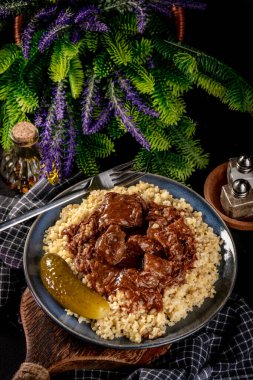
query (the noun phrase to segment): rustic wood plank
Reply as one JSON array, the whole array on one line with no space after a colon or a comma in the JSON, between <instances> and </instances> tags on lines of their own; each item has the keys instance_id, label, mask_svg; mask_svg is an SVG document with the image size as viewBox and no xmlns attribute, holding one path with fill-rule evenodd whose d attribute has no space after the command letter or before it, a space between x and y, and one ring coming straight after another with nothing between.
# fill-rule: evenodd
<instances>
[{"instance_id":1,"label":"rustic wood plank","mask_svg":"<svg viewBox=\"0 0 253 380\"><path fill-rule=\"evenodd\" d=\"M78 339L70 334L59 326L48 316L44 312L37 304L29 290L26 288L21 301L21 317L26 338L27 348L26 362L38 364L47 369L49 373L57 373L77 368L96 369L113 369L126 366L147 366L158 357L166 353L170 347L170 345L159 347L144 349L113 349L91 344Z\"/></svg>"}]
</instances>

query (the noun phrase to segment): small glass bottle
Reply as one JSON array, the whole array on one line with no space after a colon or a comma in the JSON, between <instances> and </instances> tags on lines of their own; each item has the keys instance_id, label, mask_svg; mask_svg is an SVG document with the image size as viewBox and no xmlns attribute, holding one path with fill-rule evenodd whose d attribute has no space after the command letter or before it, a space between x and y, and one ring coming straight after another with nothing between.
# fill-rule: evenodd
<instances>
[{"instance_id":1,"label":"small glass bottle","mask_svg":"<svg viewBox=\"0 0 253 380\"><path fill-rule=\"evenodd\" d=\"M39 135L37 128L31 123L22 121L16 124L11 131L11 138L13 145L10 149L3 152L0 167L0 173L3 180L10 189L15 189L22 193L26 193L38 180L40 171L40 155L37 143Z\"/></svg>"}]
</instances>

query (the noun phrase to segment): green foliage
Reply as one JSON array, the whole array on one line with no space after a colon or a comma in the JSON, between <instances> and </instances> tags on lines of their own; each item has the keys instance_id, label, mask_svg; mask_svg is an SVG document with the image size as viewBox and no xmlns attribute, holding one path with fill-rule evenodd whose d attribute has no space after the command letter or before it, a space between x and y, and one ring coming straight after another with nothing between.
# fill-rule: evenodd
<instances>
[{"instance_id":1,"label":"green foliage","mask_svg":"<svg viewBox=\"0 0 253 380\"><path fill-rule=\"evenodd\" d=\"M148 58L152 56L151 55L153 50L152 42L149 40L142 37L143 38L139 41L135 41L135 43L133 49L133 60L135 64L145 64Z\"/></svg>"},{"instance_id":2,"label":"green foliage","mask_svg":"<svg viewBox=\"0 0 253 380\"><path fill-rule=\"evenodd\" d=\"M152 96L154 105L159 112L161 121L166 125L174 125L178 122L185 112L185 104L182 98L175 96L169 88L167 84L163 79L159 77L160 78L156 78L156 84L154 92Z\"/></svg>"},{"instance_id":3,"label":"green foliage","mask_svg":"<svg viewBox=\"0 0 253 380\"><path fill-rule=\"evenodd\" d=\"M126 133L126 129L125 127L119 119L115 117L113 117L108 124L107 129L108 136L113 140L117 140L124 136Z\"/></svg>"},{"instance_id":4,"label":"green foliage","mask_svg":"<svg viewBox=\"0 0 253 380\"><path fill-rule=\"evenodd\" d=\"M65 40L61 40L61 39L56 42L54 46L50 64L49 69L49 75L53 82L60 82L64 80L67 76L69 71L70 65L70 61L75 57L78 55L78 50L76 46Z\"/></svg>"},{"instance_id":5,"label":"green foliage","mask_svg":"<svg viewBox=\"0 0 253 380\"><path fill-rule=\"evenodd\" d=\"M86 139L78 139L76 149L77 154L76 159L77 166L79 170L83 172L87 177L95 175L99 173L99 167L96 160L88 146Z\"/></svg>"},{"instance_id":6,"label":"green foliage","mask_svg":"<svg viewBox=\"0 0 253 380\"><path fill-rule=\"evenodd\" d=\"M170 151L163 152L151 151L150 152L143 149L141 149L134 159L135 167L137 170L142 168L148 166L149 172L162 175L166 177L173 178L183 183L189 178L194 171L194 167L185 158L180 155Z\"/></svg>"},{"instance_id":7,"label":"green foliage","mask_svg":"<svg viewBox=\"0 0 253 380\"><path fill-rule=\"evenodd\" d=\"M80 96L82 91L84 79L84 74L82 64L79 58L80 57L75 56L70 60L69 65L68 75L71 93L73 98L76 99Z\"/></svg>"},{"instance_id":8,"label":"green foliage","mask_svg":"<svg viewBox=\"0 0 253 380\"><path fill-rule=\"evenodd\" d=\"M99 133L96 134L87 136L79 136L78 141L77 148L77 165L80 170L84 172L87 176L91 176L99 173L99 167L97 163L97 158L104 158L110 155L114 150L114 144L106 135Z\"/></svg>"},{"instance_id":9,"label":"green foliage","mask_svg":"<svg viewBox=\"0 0 253 380\"><path fill-rule=\"evenodd\" d=\"M119 31L125 35L130 37L134 36L138 34L137 23L136 16L132 13L122 13L124 14L120 14L116 17L115 17L111 26L111 29L113 33Z\"/></svg>"},{"instance_id":10,"label":"green foliage","mask_svg":"<svg viewBox=\"0 0 253 380\"><path fill-rule=\"evenodd\" d=\"M112 71L113 67L113 64L109 57L107 53L103 52L102 53L95 57L93 63L93 68L94 72L97 77L102 78L109 76L109 75Z\"/></svg>"},{"instance_id":11,"label":"green foliage","mask_svg":"<svg viewBox=\"0 0 253 380\"><path fill-rule=\"evenodd\" d=\"M85 45L84 45L87 49L89 51L94 53L97 49L99 40L99 36L98 33L86 31L85 34L84 40L83 40Z\"/></svg>"},{"instance_id":12,"label":"green foliage","mask_svg":"<svg viewBox=\"0 0 253 380\"><path fill-rule=\"evenodd\" d=\"M132 53L129 45L126 38L121 34L117 33L113 36L109 34L104 34L103 37L103 43L105 47L111 58L115 64L120 66L122 65L126 66L128 63L132 61Z\"/></svg>"},{"instance_id":13,"label":"green foliage","mask_svg":"<svg viewBox=\"0 0 253 380\"><path fill-rule=\"evenodd\" d=\"M0 51L0 74L3 74L6 70L10 69L9 68L17 58L20 54L20 50L17 46L13 44L9 44L2 49Z\"/></svg>"},{"instance_id":14,"label":"green foliage","mask_svg":"<svg viewBox=\"0 0 253 380\"><path fill-rule=\"evenodd\" d=\"M9 135L11 129L16 122L24 120L34 121L36 112L48 104L55 107L51 89L57 84L63 82L66 93L66 110L71 103L72 121L77 134L75 152L75 158L78 168L88 176L96 174L100 171L99 161L116 152L117 140L124 138L131 127L136 129L141 137L149 143L150 151L140 148L135 157L136 168L142 168L149 162L149 171L185 182L195 170L206 168L209 157L203 150L201 143L195 136L197 124L187 116L187 106L184 96L187 92L198 88L217 98L232 110L248 113L253 116L253 89L234 69L207 54L177 41L170 29L169 21L157 12L148 13L146 30L140 35L139 29L140 20L137 5L138 1L104 0L88 3L100 6L100 12L95 15L100 24L79 24L75 21L65 26L59 23L52 35L57 36L41 54L39 46L43 34L48 32L47 25L52 25L60 10L68 8L74 14L86 5L81 2L69 2L65 0L45 0L43 7L56 2L58 7L55 15L41 23L37 20L36 29L31 37L29 60L24 58L21 48L12 43L4 46L0 51L0 118L1 144L4 149L9 148L11 144ZM27 21L43 8L39 1L9 0L1 6L1 11L9 15L25 14ZM53 124L53 137L63 135L66 146L63 150L63 158L68 150L68 120ZM111 110L105 125L97 123L104 110ZM74 32L78 32L76 42L73 43ZM97 26L107 25L104 31ZM64 113L70 118L70 113Z\"/></svg>"},{"instance_id":15,"label":"green foliage","mask_svg":"<svg viewBox=\"0 0 253 380\"><path fill-rule=\"evenodd\" d=\"M126 69L125 70L129 78L133 83L139 92L145 94L152 94L154 90L154 85L155 83L153 75L143 66L135 64L132 64Z\"/></svg>"},{"instance_id":16,"label":"green foliage","mask_svg":"<svg viewBox=\"0 0 253 380\"><path fill-rule=\"evenodd\" d=\"M87 136L86 142L88 145L90 150L92 151L95 158L105 158L115 151L114 146L114 144L112 140L104 134L100 133L99 133Z\"/></svg>"},{"instance_id":17,"label":"green foliage","mask_svg":"<svg viewBox=\"0 0 253 380\"><path fill-rule=\"evenodd\" d=\"M164 125L162 124L160 120L155 119L147 115L139 113L137 110L135 117L137 124L143 132L147 138L151 146L152 151L153 150L162 151L168 150L171 146L171 142L168 135L164 129Z\"/></svg>"},{"instance_id":18,"label":"green foliage","mask_svg":"<svg viewBox=\"0 0 253 380\"><path fill-rule=\"evenodd\" d=\"M172 140L176 149L180 154L182 156L188 161L190 165L195 167L201 169L205 168L208 163L208 154L204 153L199 141L195 139L189 138L185 132L184 126L182 129L180 122L177 126L171 126L169 133Z\"/></svg>"}]
</instances>

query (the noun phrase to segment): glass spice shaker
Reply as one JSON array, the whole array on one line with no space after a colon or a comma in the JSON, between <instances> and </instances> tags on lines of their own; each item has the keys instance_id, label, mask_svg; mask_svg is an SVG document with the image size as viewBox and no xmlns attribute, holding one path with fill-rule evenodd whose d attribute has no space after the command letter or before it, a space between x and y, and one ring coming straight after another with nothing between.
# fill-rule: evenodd
<instances>
[{"instance_id":1,"label":"glass spice shaker","mask_svg":"<svg viewBox=\"0 0 253 380\"><path fill-rule=\"evenodd\" d=\"M37 128L31 123L23 121L16 124L11 131L11 139L14 145L8 150L4 151L1 160L0 169L0 173L3 179L3 180L10 189L15 189L22 193L26 193L38 180L40 171L40 155L37 143L39 135Z\"/></svg>"}]
</instances>

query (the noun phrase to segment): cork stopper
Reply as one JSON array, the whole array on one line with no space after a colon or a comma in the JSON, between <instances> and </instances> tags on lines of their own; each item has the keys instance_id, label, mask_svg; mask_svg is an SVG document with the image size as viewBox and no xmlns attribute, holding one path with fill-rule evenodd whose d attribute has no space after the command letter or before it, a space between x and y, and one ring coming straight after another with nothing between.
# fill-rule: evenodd
<instances>
[{"instance_id":1,"label":"cork stopper","mask_svg":"<svg viewBox=\"0 0 253 380\"><path fill-rule=\"evenodd\" d=\"M38 137L38 131L36 127L31 123L29 122L23 121L14 125L14 126L11 131L11 137L13 141L19 145L23 146L27 146L33 144L37 141Z\"/></svg>"}]
</instances>

